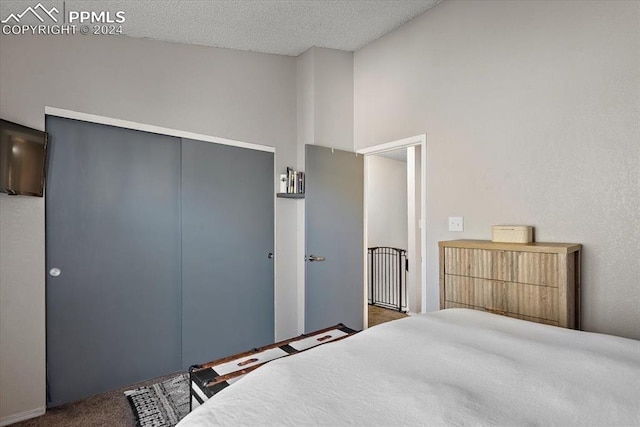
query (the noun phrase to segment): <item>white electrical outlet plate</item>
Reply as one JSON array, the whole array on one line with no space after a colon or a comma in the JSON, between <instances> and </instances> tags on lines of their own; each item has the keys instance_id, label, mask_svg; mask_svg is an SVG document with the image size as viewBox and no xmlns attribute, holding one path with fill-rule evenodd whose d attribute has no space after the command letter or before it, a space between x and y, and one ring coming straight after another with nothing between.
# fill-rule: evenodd
<instances>
[{"instance_id":1,"label":"white electrical outlet plate","mask_svg":"<svg viewBox=\"0 0 640 427\"><path fill-rule=\"evenodd\" d=\"M463 231L464 229L464 224L463 217L449 217L449 231Z\"/></svg>"}]
</instances>

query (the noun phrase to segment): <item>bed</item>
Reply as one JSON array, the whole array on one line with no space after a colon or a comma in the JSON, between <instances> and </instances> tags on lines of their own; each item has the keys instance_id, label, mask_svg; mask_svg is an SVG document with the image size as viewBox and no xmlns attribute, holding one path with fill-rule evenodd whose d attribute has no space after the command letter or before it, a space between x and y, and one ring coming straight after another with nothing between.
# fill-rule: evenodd
<instances>
[{"instance_id":1,"label":"bed","mask_svg":"<svg viewBox=\"0 0 640 427\"><path fill-rule=\"evenodd\" d=\"M339 342L268 363L219 393L191 413L179 423L179 427L214 425L230 426L289 425L566 425L640 426L640 341L555 327L469 309L448 309L432 313L414 316L376 326Z\"/></svg>"}]
</instances>

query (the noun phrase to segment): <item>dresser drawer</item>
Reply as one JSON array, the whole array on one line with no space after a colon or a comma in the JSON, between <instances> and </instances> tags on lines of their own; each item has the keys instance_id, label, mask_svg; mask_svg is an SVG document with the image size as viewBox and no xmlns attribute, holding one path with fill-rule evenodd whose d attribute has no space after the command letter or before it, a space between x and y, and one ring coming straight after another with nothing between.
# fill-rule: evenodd
<instances>
[{"instance_id":1,"label":"dresser drawer","mask_svg":"<svg viewBox=\"0 0 640 427\"><path fill-rule=\"evenodd\" d=\"M559 322L554 320L535 318L537 317L532 317L519 314L509 313L504 313L505 316L533 322L550 325L555 326L559 326Z\"/></svg>"},{"instance_id":2,"label":"dresser drawer","mask_svg":"<svg viewBox=\"0 0 640 427\"><path fill-rule=\"evenodd\" d=\"M503 280L504 273L503 256L503 252L490 250L477 249L455 248L446 247L444 251L445 258L444 263L445 274L497 280Z\"/></svg>"},{"instance_id":3,"label":"dresser drawer","mask_svg":"<svg viewBox=\"0 0 640 427\"><path fill-rule=\"evenodd\" d=\"M504 251L505 280L508 281L522 283L558 287L558 254Z\"/></svg>"},{"instance_id":4,"label":"dresser drawer","mask_svg":"<svg viewBox=\"0 0 640 427\"><path fill-rule=\"evenodd\" d=\"M502 310L494 309L486 307L482 307L465 304L450 301L446 301L444 308L463 308L476 310L504 316L514 317L516 316L510 316L510 314ZM519 317L522 318L524 317Z\"/></svg>"},{"instance_id":5,"label":"dresser drawer","mask_svg":"<svg viewBox=\"0 0 640 427\"><path fill-rule=\"evenodd\" d=\"M461 308L472 309L476 310L485 311L483 308L455 302L449 301L445 301L445 305L441 308Z\"/></svg>"},{"instance_id":6,"label":"dresser drawer","mask_svg":"<svg viewBox=\"0 0 640 427\"><path fill-rule=\"evenodd\" d=\"M546 319L557 322L559 317L559 308L558 289L553 287L530 285L510 282L506 282L504 287L505 299L505 309L508 313L541 319Z\"/></svg>"},{"instance_id":7,"label":"dresser drawer","mask_svg":"<svg viewBox=\"0 0 640 427\"><path fill-rule=\"evenodd\" d=\"M444 308L464 308L477 310L489 312L491 313L524 320L555 326L559 326L559 322L554 320L544 319L518 314L510 313L504 311L488 309L484 307L480 307L449 301L445 301Z\"/></svg>"},{"instance_id":8,"label":"dresser drawer","mask_svg":"<svg viewBox=\"0 0 640 427\"><path fill-rule=\"evenodd\" d=\"M572 243L529 243L525 244L494 242L483 240L457 240L439 242L439 283L441 308L462 307L485 311L530 321L571 328L579 328L580 314L580 287L581 245Z\"/></svg>"},{"instance_id":9,"label":"dresser drawer","mask_svg":"<svg viewBox=\"0 0 640 427\"><path fill-rule=\"evenodd\" d=\"M445 275L445 300L451 302L484 308L502 309L504 298L504 282L469 277L450 275Z\"/></svg>"}]
</instances>

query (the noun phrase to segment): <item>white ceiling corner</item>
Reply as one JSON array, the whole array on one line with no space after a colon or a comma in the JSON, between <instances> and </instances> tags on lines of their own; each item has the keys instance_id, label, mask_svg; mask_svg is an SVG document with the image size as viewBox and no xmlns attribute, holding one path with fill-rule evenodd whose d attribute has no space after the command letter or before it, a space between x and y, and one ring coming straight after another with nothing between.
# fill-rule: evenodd
<instances>
[{"instance_id":1,"label":"white ceiling corner","mask_svg":"<svg viewBox=\"0 0 640 427\"><path fill-rule=\"evenodd\" d=\"M190 44L296 56L314 46L350 51L354 51L384 35L434 6L443 0L202 0L65 0L64 5L65 10L110 11L114 13L120 9L126 13L126 20L123 24L123 35ZM14 1L3 0L0 9L4 16L11 12L20 12L27 5L37 4L39 0ZM40 0L43 5L63 7L63 1Z\"/></svg>"}]
</instances>

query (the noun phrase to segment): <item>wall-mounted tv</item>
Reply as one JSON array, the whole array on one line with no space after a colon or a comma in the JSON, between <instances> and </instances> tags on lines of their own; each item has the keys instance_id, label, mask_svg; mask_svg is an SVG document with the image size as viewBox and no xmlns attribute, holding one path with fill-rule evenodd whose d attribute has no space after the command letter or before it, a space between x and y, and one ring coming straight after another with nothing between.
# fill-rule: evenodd
<instances>
[{"instance_id":1,"label":"wall-mounted tv","mask_svg":"<svg viewBox=\"0 0 640 427\"><path fill-rule=\"evenodd\" d=\"M47 133L11 122L0 119L0 191L13 195L28 195L42 197L44 188L47 138Z\"/></svg>"}]
</instances>

